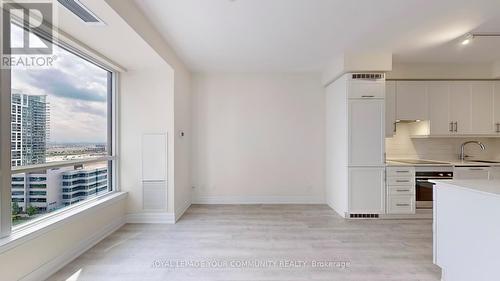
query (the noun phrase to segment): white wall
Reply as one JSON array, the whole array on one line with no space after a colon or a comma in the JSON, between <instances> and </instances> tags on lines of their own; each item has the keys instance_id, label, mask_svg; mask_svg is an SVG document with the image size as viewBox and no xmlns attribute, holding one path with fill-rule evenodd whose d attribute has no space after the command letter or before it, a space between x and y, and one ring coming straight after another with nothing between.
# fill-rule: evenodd
<instances>
[{"instance_id":1,"label":"white wall","mask_svg":"<svg viewBox=\"0 0 500 281\"><path fill-rule=\"evenodd\" d=\"M348 125L347 98L347 85L346 76L344 75L332 83L326 88L325 117L326 150L325 173L326 177L325 188L326 201L329 206L342 216L344 216L348 209L348 168L345 164L348 160L348 132L347 123Z\"/></svg>"},{"instance_id":2,"label":"white wall","mask_svg":"<svg viewBox=\"0 0 500 281\"><path fill-rule=\"evenodd\" d=\"M192 179L194 187L195 202L218 203L303 202L324 202L324 92L319 75L307 74L196 74L193 79L193 116Z\"/></svg>"},{"instance_id":3,"label":"white wall","mask_svg":"<svg viewBox=\"0 0 500 281\"><path fill-rule=\"evenodd\" d=\"M129 193L128 200L128 213L142 212L142 135L147 134L168 134L168 148L167 155L172 155L174 147L174 104L173 71L167 67L158 69L131 70L120 75L120 95L119 99L120 141L119 153L120 173L120 189ZM174 207L174 158L168 157L167 165L168 197L168 212L173 213Z\"/></svg>"},{"instance_id":4,"label":"white wall","mask_svg":"<svg viewBox=\"0 0 500 281\"><path fill-rule=\"evenodd\" d=\"M169 151L169 165L174 171L169 175L169 179L173 186L169 184L169 188L175 192L168 196L175 199L169 203L169 211L172 207L172 212L175 212L176 218L179 218L184 210L191 204L191 190L189 166L191 145L190 144L191 135L190 128L191 121L190 119L191 91L190 87L191 81L191 74L188 68L162 36L151 23L149 19L132 0L106 0L106 3L114 9L160 56L173 69L174 75L173 81L174 89L174 106L172 109L174 116L173 126L169 132L169 145L174 148ZM180 130L186 131L186 136L181 139L177 137ZM155 102L161 103L161 99ZM168 76L163 78L169 80Z\"/></svg>"},{"instance_id":5,"label":"white wall","mask_svg":"<svg viewBox=\"0 0 500 281\"><path fill-rule=\"evenodd\" d=\"M119 200L108 205L95 208L88 211L55 228L4 252L0 254L0 280L43 280L56 271L62 266L78 256L82 250L92 246L100 240L104 238L119 227L125 222L124 218L125 212L125 200Z\"/></svg>"},{"instance_id":6,"label":"white wall","mask_svg":"<svg viewBox=\"0 0 500 281\"><path fill-rule=\"evenodd\" d=\"M185 211L191 204L192 195L190 170L191 148L191 140L192 136L191 127L191 74L185 70L180 69L175 72L174 82L175 86L174 107L174 136L175 154L174 167L175 171L174 210L176 220L180 218ZM181 138L180 131L183 131L185 135Z\"/></svg>"},{"instance_id":7,"label":"white wall","mask_svg":"<svg viewBox=\"0 0 500 281\"><path fill-rule=\"evenodd\" d=\"M486 151L481 151L479 147L475 145L468 145L466 149L467 154L476 158L488 160L500 159L500 138L438 138L410 139L411 131L410 124L398 123L396 134L393 138L386 138L386 148L387 158L405 158L409 159L413 158L435 160L457 160L460 150L460 146L464 141L473 140L477 140L483 142L486 146Z\"/></svg>"}]
</instances>

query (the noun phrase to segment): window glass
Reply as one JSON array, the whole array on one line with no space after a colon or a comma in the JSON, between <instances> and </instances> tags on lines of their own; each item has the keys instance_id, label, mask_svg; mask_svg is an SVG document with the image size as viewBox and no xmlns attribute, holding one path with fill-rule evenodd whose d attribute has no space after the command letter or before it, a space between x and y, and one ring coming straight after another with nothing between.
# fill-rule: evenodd
<instances>
[{"instance_id":1,"label":"window glass","mask_svg":"<svg viewBox=\"0 0 500 281\"><path fill-rule=\"evenodd\" d=\"M40 217L48 213L111 191L111 173L112 161L72 164L110 155L110 123L111 114L107 111L110 106L111 73L108 71L60 46L54 44L53 48L56 59L52 67L34 68L11 67L11 167L12 221L15 226ZM23 35L23 30L12 23L12 41L17 43ZM60 167L43 168L46 163L62 163ZM34 164L35 168L25 172L23 169ZM72 161L70 166L64 165L68 161Z\"/></svg>"}]
</instances>

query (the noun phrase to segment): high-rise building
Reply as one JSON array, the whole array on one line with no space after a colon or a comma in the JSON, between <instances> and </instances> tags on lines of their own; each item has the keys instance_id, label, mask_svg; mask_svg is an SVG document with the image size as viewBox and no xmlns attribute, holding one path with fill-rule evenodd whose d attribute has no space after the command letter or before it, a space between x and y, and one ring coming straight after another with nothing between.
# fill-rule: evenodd
<instances>
[{"instance_id":1,"label":"high-rise building","mask_svg":"<svg viewBox=\"0 0 500 281\"><path fill-rule=\"evenodd\" d=\"M46 163L46 149L49 133L49 108L45 95L29 95L17 90L12 90L11 113L11 166L20 166L38 164Z\"/></svg>"},{"instance_id":2,"label":"high-rise building","mask_svg":"<svg viewBox=\"0 0 500 281\"><path fill-rule=\"evenodd\" d=\"M66 205L74 204L87 198L108 191L108 168L92 167L84 169L83 167L66 167L43 170L35 173L21 173L12 175L12 203L16 203L24 213L30 205L35 207L38 212L48 212ZM45 95L28 95L13 89L11 107L11 143L12 167L46 163L46 152L49 128L49 108ZM95 147L101 151L105 148Z\"/></svg>"}]
</instances>

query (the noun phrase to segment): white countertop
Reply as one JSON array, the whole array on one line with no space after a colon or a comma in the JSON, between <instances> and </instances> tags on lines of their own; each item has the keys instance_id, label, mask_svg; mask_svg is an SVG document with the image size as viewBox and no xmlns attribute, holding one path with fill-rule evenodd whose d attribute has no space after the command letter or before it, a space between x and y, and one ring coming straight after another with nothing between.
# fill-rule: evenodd
<instances>
[{"instance_id":1,"label":"white countertop","mask_svg":"<svg viewBox=\"0 0 500 281\"><path fill-rule=\"evenodd\" d=\"M449 186L452 186L470 191L477 192L500 197L500 180L430 180L430 182L438 184L445 184Z\"/></svg>"},{"instance_id":2,"label":"white countertop","mask_svg":"<svg viewBox=\"0 0 500 281\"><path fill-rule=\"evenodd\" d=\"M448 166L485 166L487 167L500 166L500 163L489 163L475 162L472 160L468 161L454 160L433 160L421 159L419 160L432 161L436 161L441 162L443 163L429 164L415 164L399 162L398 159L387 159L386 162L386 166L406 166L415 167L424 166L424 167L428 166L430 167L435 166L439 167Z\"/></svg>"}]
</instances>

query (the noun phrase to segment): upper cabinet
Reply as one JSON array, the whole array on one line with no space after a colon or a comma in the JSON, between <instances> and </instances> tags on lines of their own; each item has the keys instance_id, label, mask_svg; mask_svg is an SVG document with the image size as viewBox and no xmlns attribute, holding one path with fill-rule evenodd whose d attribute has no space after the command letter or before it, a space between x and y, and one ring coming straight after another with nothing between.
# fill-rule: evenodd
<instances>
[{"instance_id":1,"label":"upper cabinet","mask_svg":"<svg viewBox=\"0 0 500 281\"><path fill-rule=\"evenodd\" d=\"M493 115L494 125L494 133L500 135L500 81L495 81L494 83L493 81L494 99L494 103L493 101L494 109Z\"/></svg>"},{"instance_id":2,"label":"upper cabinet","mask_svg":"<svg viewBox=\"0 0 500 281\"><path fill-rule=\"evenodd\" d=\"M440 81L432 81L428 83L428 95L429 101L428 105L429 109L429 113L430 135L444 135L448 134L452 132L452 126L450 119L450 105L449 101L450 97L450 87L449 83Z\"/></svg>"},{"instance_id":3,"label":"upper cabinet","mask_svg":"<svg viewBox=\"0 0 500 281\"><path fill-rule=\"evenodd\" d=\"M450 122L452 122L452 133L459 134L467 134L471 133L471 87L470 82L458 81L454 81L456 82L451 82L450 87L449 103L450 105Z\"/></svg>"},{"instance_id":4,"label":"upper cabinet","mask_svg":"<svg viewBox=\"0 0 500 281\"><path fill-rule=\"evenodd\" d=\"M470 132L473 134L491 134L495 133L494 116L493 112L494 110L494 83L491 81L474 81L470 83L471 91L471 123Z\"/></svg>"},{"instance_id":5,"label":"upper cabinet","mask_svg":"<svg viewBox=\"0 0 500 281\"><path fill-rule=\"evenodd\" d=\"M424 81L397 81L396 86L396 119L401 120L428 120L428 110L427 83Z\"/></svg>"},{"instance_id":6,"label":"upper cabinet","mask_svg":"<svg viewBox=\"0 0 500 281\"><path fill-rule=\"evenodd\" d=\"M403 120L429 120L429 136L489 135L500 135L500 81L387 81L395 84L396 98L396 119ZM386 126L390 126L388 117Z\"/></svg>"}]
</instances>

